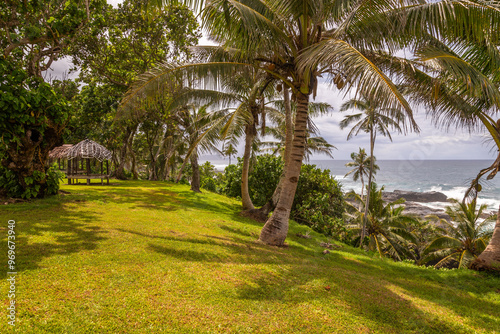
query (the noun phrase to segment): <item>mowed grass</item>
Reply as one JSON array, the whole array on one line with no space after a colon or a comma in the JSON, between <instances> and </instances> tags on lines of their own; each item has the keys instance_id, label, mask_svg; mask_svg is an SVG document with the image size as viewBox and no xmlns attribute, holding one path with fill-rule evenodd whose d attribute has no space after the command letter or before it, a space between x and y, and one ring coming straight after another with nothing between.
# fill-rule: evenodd
<instances>
[{"instance_id":1,"label":"mowed grass","mask_svg":"<svg viewBox=\"0 0 500 334\"><path fill-rule=\"evenodd\" d=\"M0 206L0 251L7 267L7 220L16 220L17 280L16 284L17 320L15 331L22 333L493 333L500 332L500 278L465 270L438 271L390 261L345 245L324 255L320 242L328 241L326 237L311 232L312 239L297 238L296 233L305 233L308 229L292 222L286 248L269 247L256 242L262 225L239 215L240 206L237 201L211 193L195 194L186 186L160 182L114 181L112 186L62 186L71 193L33 202ZM0 284L4 313L9 301L5 269ZM2 315L0 334L13 330Z\"/></svg>"}]
</instances>

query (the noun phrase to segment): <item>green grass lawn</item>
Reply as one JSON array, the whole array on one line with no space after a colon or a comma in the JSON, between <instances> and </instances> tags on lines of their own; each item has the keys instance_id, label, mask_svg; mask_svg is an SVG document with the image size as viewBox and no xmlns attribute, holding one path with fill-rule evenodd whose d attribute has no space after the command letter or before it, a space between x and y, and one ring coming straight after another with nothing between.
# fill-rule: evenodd
<instances>
[{"instance_id":1,"label":"green grass lawn","mask_svg":"<svg viewBox=\"0 0 500 334\"><path fill-rule=\"evenodd\" d=\"M186 186L160 182L114 181L112 186L62 186L70 193L32 202L0 206L0 249L7 269L7 220L16 220L17 320L15 331L22 333L495 333L500 332L500 279L467 270L438 271L390 261L345 245L325 256L320 245L327 238L311 231L311 239L298 238L295 234L307 232L309 228L291 223L287 249L265 246L256 242L262 225L239 215L239 202L211 193L195 194ZM2 270L0 288L5 311L9 302L6 270ZM0 334L11 330L4 315L0 323Z\"/></svg>"}]
</instances>

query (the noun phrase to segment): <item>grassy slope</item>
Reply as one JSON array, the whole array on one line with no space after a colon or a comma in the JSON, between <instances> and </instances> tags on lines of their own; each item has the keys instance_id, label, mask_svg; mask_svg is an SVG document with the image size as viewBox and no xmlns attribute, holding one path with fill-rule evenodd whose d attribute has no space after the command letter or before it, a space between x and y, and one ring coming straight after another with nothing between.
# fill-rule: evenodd
<instances>
[{"instance_id":1,"label":"grassy slope","mask_svg":"<svg viewBox=\"0 0 500 334\"><path fill-rule=\"evenodd\" d=\"M0 207L1 236L0 253L6 254L6 220L15 219L17 223L18 315L17 331L23 333L254 333L487 333L500 332L500 279L464 270L438 271L380 259L347 246L323 256L319 243L326 238L312 232L313 239L298 238L294 234L307 231L306 227L292 224L286 248L267 247L256 242L261 225L238 215L239 206L237 201L210 193L194 194L186 186L148 182L121 182L114 186L62 186L70 194L37 201ZM0 294L6 309L7 301L6 272L1 271ZM5 333L8 326L3 315L0 332Z\"/></svg>"}]
</instances>

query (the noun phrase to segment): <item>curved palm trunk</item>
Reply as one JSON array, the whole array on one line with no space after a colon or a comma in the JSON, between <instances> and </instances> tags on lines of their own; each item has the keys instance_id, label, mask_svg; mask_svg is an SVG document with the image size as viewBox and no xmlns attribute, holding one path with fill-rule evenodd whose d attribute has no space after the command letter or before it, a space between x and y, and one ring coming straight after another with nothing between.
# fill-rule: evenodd
<instances>
[{"instance_id":1,"label":"curved palm trunk","mask_svg":"<svg viewBox=\"0 0 500 334\"><path fill-rule=\"evenodd\" d=\"M187 163L188 159L184 159L184 160L181 166L179 171L175 182L178 183L180 180L183 174L183 171Z\"/></svg>"},{"instance_id":2,"label":"curved palm trunk","mask_svg":"<svg viewBox=\"0 0 500 334\"><path fill-rule=\"evenodd\" d=\"M362 247L362 243L366 235L366 230L370 200L372 180L373 176L374 160L373 155L375 139L375 135L373 129L373 123L370 129L370 166L368 182L368 187L365 204L363 222L361 233L360 247Z\"/></svg>"},{"instance_id":3,"label":"curved palm trunk","mask_svg":"<svg viewBox=\"0 0 500 334\"><path fill-rule=\"evenodd\" d=\"M289 222L288 221L296 190L305 149L307 124L309 96L298 93L297 98L297 110L295 124L294 138L293 138L289 164L285 173L286 177L283 183L279 201L275 210L262 229L259 240L270 245L282 246L288 233Z\"/></svg>"},{"instance_id":4,"label":"curved palm trunk","mask_svg":"<svg viewBox=\"0 0 500 334\"><path fill-rule=\"evenodd\" d=\"M256 135L256 130L253 123L246 126L245 133L245 143L243 159L241 191L242 195L242 204L243 210L253 210L254 206L250 197L249 192L248 180L249 176L250 158L251 154L252 144Z\"/></svg>"},{"instance_id":5,"label":"curved palm trunk","mask_svg":"<svg viewBox=\"0 0 500 334\"><path fill-rule=\"evenodd\" d=\"M471 269L479 271L490 271L500 273L500 207L496 218L497 219L493 234L491 240L486 248L479 256L470 266Z\"/></svg>"},{"instance_id":6,"label":"curved palm trunk","mask_svg":"<svg viewBox=\"0 0 500 334\"><path fill-rule=\"evenodd\" d=\"M193 154L191 154L190 159L192 170L191 190L195 192L201 192L200 189L200 174L198 161L198 157L195 151Z\"/></svg>"},{"instance_id":7,"label":"curved palm trunk","mask_svg":"<svg viewBox=\"0 0 500 334\"><path fill-rule=\"evenodd\" d=\"M293 124L291 106L288 86L283 88L284 105L285 109L285 124L286 128L285 139L284 158L284 162L283 171L278 184L271 198L266 203L263 207L259 209L259 215L266 219L270 212L274 210L279 200L282 187L285 177L285 173L288 168L293 137Z\"/></svg>"}]
</instances>

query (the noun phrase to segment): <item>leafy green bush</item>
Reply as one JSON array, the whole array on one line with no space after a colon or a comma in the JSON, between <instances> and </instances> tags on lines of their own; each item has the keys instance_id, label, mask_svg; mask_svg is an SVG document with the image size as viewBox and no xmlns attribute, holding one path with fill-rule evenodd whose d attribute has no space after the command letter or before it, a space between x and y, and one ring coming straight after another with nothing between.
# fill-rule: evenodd
<instances>
[{"instance_id":1,"label":"leafy green bush","mask_svg":"<svg viewBox=\"0 0 500 334\"><path fill-rule=\"evenodd\" d=\"M283 163L281 157L277 157L272 155L262 155L257 157L249 172L249 191L253 204L257 206L263 206L272 195L279 181L283 167ZM241 198L241 184L243 160L239 157L237 165L230 165L225 168L224 175L220 181L220 193L224 194L231 197Z\"/></svg>"},{"instance_id":2,"label":"leafy green bush","mask_svg":"<svg viewBox=\"0 0 500 334\"><path fill-rule=\"evenodd\" d=\"M238 163L229 165L225 168L224 172L224 176L220 179L219 183L220 193L230 197L241 198L241 188L242 166L242 159L238 157Z\"/></svg>"},{"instance_id":3,"label":"leafy green bush","mask_svg":"<svg viewBox=\"0 0 500 334\"><path fill-rule=\"evenodd\" d=\"M60 186L60 181L64 179L65 178L65 174L61 171L59 169L57 165L58 164L53 164L47 171L46 177L47 189L47 194L52 195L57 194L59 190Z\"/></svg>"},{"instance_id":4,"label":"leafy green bush","mask_svg":"<svg viewBox=\"0 0 500 334\"><path fill-rule=\"evenodd\" d=\"M283 159L279 156L267 155L257 156L256 162L251 169L249 176L249 191L253 204L257 206L262 206L270 199L274 192L281 176L283 169Z\"/></svg>"},{"instance_id":5,"label":"leafy green bush","mask_svg":"<svg viewBox=\"0 0 500 334\"><path fill-rule=\"evenodd\" d=\"M291 215L297 222L310 226L318 232L340 239L344 239L347 232L342 216L345 209L343 197L340 184L331 176L329 170L323 170L313 165L304 164L302 167ZM278 183L282 173L283 165L282 158L270 155L258 156L250 172L249 179L250 196L255 206L262 206L270 199ZM241 189L242 159L238 158L238 164L226 167L224 175L220 177L219 192L231 197L241 197Z\"/></svg>"},{"instance_id":6,"label":"leafy green bush","mask_svg":"<svg viewBox=\"0 0 500 334\"><path fill-rule=\"evenodd\" d=\"M217 185L218 187L216 176L215 167L208 161L203 164L199 166L200 174L200 187L209 191L216 192L217 192Z\"/></svg>"},{"instance_id":7,"label":"leafy green bush","mask_svg":"<svg viewBox=\"0 0 500 334\"><path fill-rule=\"evenodd\" d=\"M338 239L347 232L342 217L344 210L344 202L340 184L330 175L330 170L322 170L314 165L304 164L301 169L301 174L299 179L292 209L292 216L297 222L311 226L315 230L321 233L332 236Z\"/></svg>"},{"instance_id":8,"label":"leafy green bush","mask_svg":"<svg viewBox=\"0 0 500 334\"><path fill-rule=\"evenodd\" d=\"M49 195L57 194L60 186L60 182L65 176L63 172L59 171L57 165L53 165L47 169L46 175L42 172L35 170L32 175L24 178L24 181L28 187L23 188L14 172L4 167L0 167L0 189L2 189L7 197L29 199L38 197L43 185L45 189L44 194Z\"/></svg>"}]
</instances>

